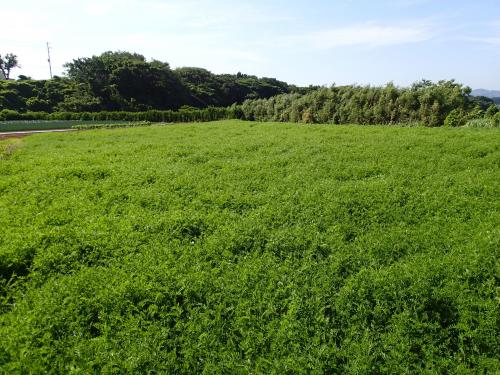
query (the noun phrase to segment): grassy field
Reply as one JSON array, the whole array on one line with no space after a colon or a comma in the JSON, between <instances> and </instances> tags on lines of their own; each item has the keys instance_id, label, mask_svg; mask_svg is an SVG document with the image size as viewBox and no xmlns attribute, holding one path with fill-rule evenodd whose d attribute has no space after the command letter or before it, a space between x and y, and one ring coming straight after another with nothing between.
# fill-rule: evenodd
<instances>
[{"instance_id":1,"label":"grassy field","mask_svg":"<svg viewBox=\"0 0 500 375\"><path fill-rule=\"evenodd\" d=\"M87 127L103 125L110 124L127 124L130 122L122 121L0 121L0 132L24 131L31 130L41 130L64 129L69 129L73 127Z\"/></svg>"},{"instance_id":2,"label":"grassy field","mask_svg":"<svg viewBox=\"0 0 500 375\"><path fill-rule=\"evenodd\" d=\"M496 129L448 129L274 124L231 122L35 135L16 141L0 162L0 373L132 373L393 374L495 373L500 367L500 251L500 131Z\"/></svg>"}]
</instances>

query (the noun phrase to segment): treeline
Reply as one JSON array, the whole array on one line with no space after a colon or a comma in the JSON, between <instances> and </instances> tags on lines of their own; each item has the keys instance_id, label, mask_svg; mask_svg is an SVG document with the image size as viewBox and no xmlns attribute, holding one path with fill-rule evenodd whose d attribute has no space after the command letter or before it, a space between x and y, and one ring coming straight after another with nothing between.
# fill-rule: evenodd
<instances>
[{"instance_id":1,"label":"treeline","mask_svg":"<svg viewBox=\"0 0 500 375\"><path fill-rule=\"evenodd\" d=\"M427 126L442 126L450 114L454 121L449 125L456 126L464 125L468 120L494 116L498 109L489 98L470 96L471 89L453 81L442 81L435 83L424 80L406 88L397 87L390 83L382 87L360 86L344 86L318 89L303 95L295 94L280 95L267 99L246 100L241 107L241 118L248 120L314 123L349 124L421 124Z\"/></svg>"},{"instance_id":2,"label":"treeline","mask_svg":"<svg viewBox=\"0 0 500 375\"><path fill-rule=\"evenodd\" d=\"M0 121L97 121L124 121L135 122L139 121L156 122L203 122L238 118L240 112L235 105L227 108L219 107L210 107L202 109L194 108L182 108L178 111L166 110L154 110L133 112L123 111L78 112L55 112L51 113L43 112L21 112L10 110L4 110L0 111Z\"/></svg>"},{"instance_id":3,"label":"treeline","mask_svg":"<svg viewBox=\"0 0 500 375\"><path fill-rule=\"evenodd\" d=\"M439 126L445 124L459 126L473 120L494 118L497 108L492 100L484 97L472 97L470 89L454 81L440 81L436 83L424 80L409 87L398 87L392 84L379 87L352 85L326 88L314 86L300 88L272 78L263 78L242 74L214 74L204 69L187 67L172 70L168 63L155 60L147 61L143 55L126 52L107 52L97 56L76 59L66 64L66 76L47 80L32 80L24 76L17 80L0 80L0 120L104 120L168 122L185 121L205 121L226 118L236 118L248 120L344 124L422 124L428 126Z\"/></svg>"},{"instance_id":4,"label":"treeline","mask_svg":"<svg viewBox=\"0 0 500 375\"><path fill-rule=\"evenodd\" d=\"M199 108L184 106L177 110L119 111L61 111L57 112L0 110L0 121L26 120L47 120L58 121L62 120L85 121L128 121L173 122L212 121L226 119L240 119L252 121L264 121L341 124L402 124L432 126L451 126L500 127L500 110L490 99L483 97L473 97L469 95L470 89L452 81L441 81L437 83L423 81L406 88L399 88L389 84L383 87L357 86L347 86L316 89L305 94L290 94L280 95L267 99L246 100L242 105L236 104L226 107L215 107Z\"/></svg>"},{"instance_id":5,"label":"treeline","mask_svg":"<svg viewBox=\"0 0 500 375\"><path fill-rule=\"evenodd\" d=\"M214 74L205 69L186 67L172 70L168 63L155 60L147 61L143 55L126 52L107 52L97 56L76 59L66 64L67 77L56 77L50 80L33 80L21 75L19 80L0 80L0 110L4 109L15 110L19 112L78 112L121 111L176 110L184 106L203 108L210 106L225 107L235 104L240 104L247 99L268 98L276 95L295 92L305 93L318 87L300 88L272 78L258 78L254 76L242 74Z\"/></svg>"}]
</instances>

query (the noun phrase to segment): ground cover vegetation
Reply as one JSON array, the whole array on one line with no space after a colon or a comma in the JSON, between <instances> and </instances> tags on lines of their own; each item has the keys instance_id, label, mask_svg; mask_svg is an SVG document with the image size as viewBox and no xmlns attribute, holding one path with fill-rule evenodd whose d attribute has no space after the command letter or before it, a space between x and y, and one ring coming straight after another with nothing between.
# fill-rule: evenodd
<instances>
[{"instance_id":1,"label":"ground cover vegetation","mask_svg":"<svg viewBox=\"0 0 500 375\"><path fill-rule=\"evenodd\" d=\"M499 129L333 126L228 121L222 122L37 135L1 144L0 175L0 373L215 373L312 374L448 373L473 374L496 373L500 365L499 296L500 202L500 136Z\"/></svg>"}]
</instances>

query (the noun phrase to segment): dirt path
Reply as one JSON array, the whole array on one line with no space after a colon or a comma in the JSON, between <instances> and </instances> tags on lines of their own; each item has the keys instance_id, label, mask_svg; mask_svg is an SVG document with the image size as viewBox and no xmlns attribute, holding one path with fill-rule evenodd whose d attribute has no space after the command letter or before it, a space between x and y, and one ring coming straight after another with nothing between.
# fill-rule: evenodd
<instances>
[{"instance_id":1,"label":"dirt path","mask_svg":"<svg viewBox=\"0 0 500 375\"><path fill-rule=\"evenodd\" d=\"M34 130L18 131L4 132L0 132L0 140L10 138L18 138L34 134L41 133L62 132L66 132L77 131L77 129L49 129L45 130Z\"/></svg>"}]
</instances>

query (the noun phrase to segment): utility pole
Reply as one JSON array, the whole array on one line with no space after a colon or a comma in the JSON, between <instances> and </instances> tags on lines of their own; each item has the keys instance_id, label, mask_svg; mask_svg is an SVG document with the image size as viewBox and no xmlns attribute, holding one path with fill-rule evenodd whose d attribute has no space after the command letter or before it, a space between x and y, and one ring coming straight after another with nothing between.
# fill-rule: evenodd
<instances>
[{"instance_id":1,"label":"utility pole","mask_svg":"<svg viewBox=\"0 0 500 375\"><path fill-rule=\"evenodd\" d=\"M52 71L51 63L50 50L49 42L46 43L47 47L48 60L49 66L50 76L51 80L53 78Z\"/></svg>"}]
</instances>

